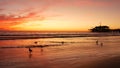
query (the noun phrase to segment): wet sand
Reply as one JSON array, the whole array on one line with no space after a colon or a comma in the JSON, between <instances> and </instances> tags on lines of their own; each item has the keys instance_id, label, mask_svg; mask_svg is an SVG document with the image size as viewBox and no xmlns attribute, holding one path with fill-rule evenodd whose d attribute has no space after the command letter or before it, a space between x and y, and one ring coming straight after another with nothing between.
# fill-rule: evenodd
<instances>
[{"instance_id":1,"label":"wet sand","mask_svg":"<svg viewBox=\"0 0 120 68\"><path fill-rule=\"evenodd\" d=\"M89 63L86 62L87 63L77 68L120 68L120 56L118 56L116 57L106 58L99 60L91 62L87 62Z\"/></svg>"},{"instance_id":2,"label":"wet sand","mask_svg":"<svg viewBox=\"0 0 120 68\"><path fill-rule=\"evenodd\" d=\"M104 44L102 48L99 43L97 46L96 43L96 39L98 39L98 37L94 37L76 38L56 38L48 39L50 38L40 39L32 39L26 40L28 39L20 40L1 40L0 43L0 47L7 47L5 48L0 48L0 68L120 68L120 48L119 49L120 41L120 37L116 37L117 36L113 37L101 37L99 38L99 42L103 42ZM34 51L31 53L30 54L28 48L25 47L31 45L35 45L37 47L32 47L30 48ZM41 45L49 45L49 46L41 48L40 46L39 48L39 43ZM40 41L38 44L38 45L34 44L35 40ZM63 44L57 42L61 42L62 41L66 42ZM18 47L22 45L24 45L25 46L20 48ZM57 46L52 46L53 44ZM50 41L54 41L55 42L52 42ZM60 44L60 46L57 45ZM14 48L11 48L12 47Z\"/></svg>"},{"instance_id":3,"label":"wet sand","mask_svg":"<svg viewBox=\"0 0 120 68\"><path fill-rule=\"evenodd\" d=\"M0 49L1 54L0 55L1 56L0 59L0 67L3 68L69 68L67 67L74 68L120 68L120 57L118 54L117 56L115 55L103 56L101 51L100 51L101 53L99 54L94 53L94 51L92 49L88 50L88 54L87 51L87 50L78 49L74 50L76 49L71 50L71 47L64 46L64 48L61 47L63 46L59 46L55 47L49 47L41 49L42 48L32 48L33 52L31 53L29 53L27 48L10 48ZM89 52L90 50L92 52ZM101 50L102 48L101 49L99 48Z\"/></svg>"}]
</instances>

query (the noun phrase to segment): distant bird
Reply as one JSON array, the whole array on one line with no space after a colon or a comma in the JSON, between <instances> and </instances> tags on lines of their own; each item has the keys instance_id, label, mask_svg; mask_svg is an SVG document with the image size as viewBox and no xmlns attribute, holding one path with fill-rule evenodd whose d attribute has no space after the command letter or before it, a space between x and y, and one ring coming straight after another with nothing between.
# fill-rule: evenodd
<instances>
[{"instance_id":1,"label":"distant bird","mask_svg":"<svg viewBox=\"0 0 120 68\"><path fill-rule=\"evenodd\" d=\"M32 49L30 47L29 50L30 54L32 51Z\"/></svg>"}]
</instances>

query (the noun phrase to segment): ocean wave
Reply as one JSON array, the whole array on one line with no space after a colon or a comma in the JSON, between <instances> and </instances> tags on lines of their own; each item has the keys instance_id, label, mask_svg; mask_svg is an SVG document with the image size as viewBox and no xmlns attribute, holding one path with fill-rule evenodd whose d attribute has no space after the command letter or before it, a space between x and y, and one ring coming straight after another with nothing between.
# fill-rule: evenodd
<instances>
[{"instance_id":1,"label":"ocean wave","mask_svg":"<svg viewBox=\"0 0 120 68\"><path fill-rule=\"evenodd\" d=\"M1 48L41 48L54 46L63 46L60 44L47 44L49 45L45 44L47 45L35 45L23 46L8 46L0 47Z\"/></svg>"},{"instance_id":2,"label":"ocean wave","mask_svg":"<svg viewBox=\"0 0 120 68\"><path fill-rule=\"evenodd\" d=\"M16 33L14 32L8 32L6 33L0 33L0 40L8 40L21 39L30 39L43 38L64 38L77 37L94 37L107 36L120 36L120 33L97 33L85 32L87 33L81 32L65 32L61 33L63 32L59 33L54 32L56 33L53 32L52 34L51 32L45 33L38 33L40 32L36 33L35 32L33 33L29 32L31 33L26 32L28 33L24 32L23 33L19 32L21 33L17 32Z\"/></svg>"}]
</instances>

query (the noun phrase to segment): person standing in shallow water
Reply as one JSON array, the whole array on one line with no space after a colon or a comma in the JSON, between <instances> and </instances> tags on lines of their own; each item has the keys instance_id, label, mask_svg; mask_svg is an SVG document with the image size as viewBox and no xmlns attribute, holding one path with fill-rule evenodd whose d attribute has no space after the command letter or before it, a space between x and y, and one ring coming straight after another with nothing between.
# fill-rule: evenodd
<instances>
[{"instance_id":1,"label":"person standing in shallow water","mask_svg":"<svg viewBox=\"0 0 120 68\"><path fill-rule=\"evenodd\" d=\"M30 49L29 47L29 53L33 52L32 51L31 47Z\"/></svg>"},{"instance_id":2,"label":"person standing in shallow water","mask_svg":"<svg viewBox=\"0 0 120 68\"><path fill-rule=\"evenodd\" d=\"M29 49L29 58L33 57L32 56L32 50L29 46L28 51Z\"/></svg>"}]
</instances>

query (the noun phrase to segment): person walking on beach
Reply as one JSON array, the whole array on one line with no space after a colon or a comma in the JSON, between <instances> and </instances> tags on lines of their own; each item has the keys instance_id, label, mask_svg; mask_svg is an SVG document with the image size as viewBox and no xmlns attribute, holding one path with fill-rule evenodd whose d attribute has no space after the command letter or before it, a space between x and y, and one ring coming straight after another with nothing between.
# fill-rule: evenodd
<instances>
[{"instance_id":1,"label":"person walking on beach","mask_svg":"<svg viewBox=\"0 0 120 68\"><path fill-rule=\"evenodd\" d=\"M32 51L31 47L30 49L29 47L29 53L33 52Z\"/></svg>"}]
</instances>

